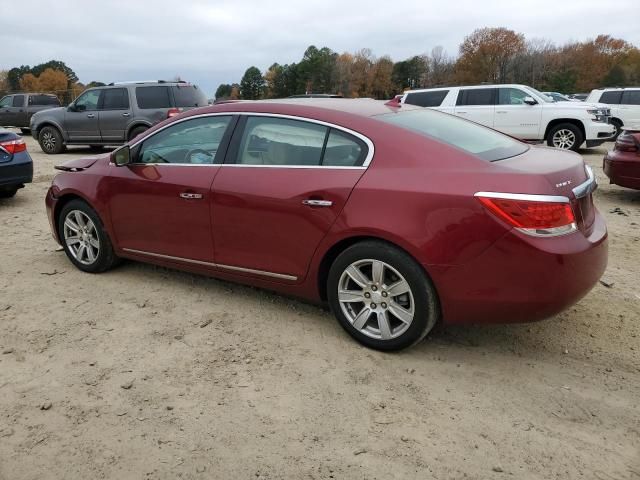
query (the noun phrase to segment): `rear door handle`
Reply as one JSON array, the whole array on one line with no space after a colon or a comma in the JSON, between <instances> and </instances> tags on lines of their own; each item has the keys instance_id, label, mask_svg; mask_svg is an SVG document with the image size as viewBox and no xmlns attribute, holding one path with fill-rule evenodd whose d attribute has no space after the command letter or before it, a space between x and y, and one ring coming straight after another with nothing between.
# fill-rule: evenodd
<instances>
[{"instance_id":1,"label":"rear door handle","mask_svg":"<svg viewBox=\"0 0 640 480\"><path fill-rule=\"evenodd\" d=\"M180 197L186 199L202 199L203 197L203 195L198 193L184 192L183 192L179 194Z\"/></svg>"},{"instance_id":2,"label":"rear door handle","mask_svg":"<svg viewBox=\"0 0 640 480\"><path fill-rule=\"evenodd\" d=\"M329 200L310 199L306 199L302 201L303 205L319 207L329 207L333 205L333 202Z\"/></svg>"},{"instance_id":3,"label":"rear door handle","mask_svg":"<svg viewBox=\"0 0 640 480\"><path fill-rule=\"evenodd\" d=\"M501 114L505 114L508 112L506 111L496 111L496 113Z\"/></svg>"},{"instance_id":4,"label":"rear door handle","mask_svg":"<svg viewBox=\"0 0 640 480\"><path fill-rule=\"evenodd\" d=\"M464 111L459 111L455 113L460 114L465 114L469 112Z\"/></svg>"},{"instance_id":5,"label":"rear door handle","mask_svg":"<svg viewBox=\"0 0 640 480\"><path fill-rule=\"evenodd\" d=\"M87 114L87 118L93 118L96 116L93 114Z\"/></svg>"},{"instance_id":6,"label":"rear door handle","mask_svg":"<svg viewBox=\"0 0 640 480\"><path fill-rule=\"evenodd\" d=\"M127 112L126 112L121 115L124 117L128 117L131 115Z\"/></svg>"}]
</instances>

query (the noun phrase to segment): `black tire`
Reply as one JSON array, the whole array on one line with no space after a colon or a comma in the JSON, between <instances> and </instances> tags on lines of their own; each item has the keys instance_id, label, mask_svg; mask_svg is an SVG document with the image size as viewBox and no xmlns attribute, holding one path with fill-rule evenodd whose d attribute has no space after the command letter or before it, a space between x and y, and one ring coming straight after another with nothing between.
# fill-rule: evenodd
<instances>
[{"instance_id":1,"label":"black tire","mask_svg":"<svg viewBox=\"0 0 640 480\"><path fill-rule=\"evenodd\" d=\"M609 140L611 141L616 141L618 137L622 131L623 124L620 120L616 119L612 119L611 118L610 123L615 126L616 131L614 137Z\"/></svg>"},{"instance_id":2,"label":"black tire","mask_svg":"<svg viewBox=\"0 0 640 480\"><path fill-rule=\"evenodd\" d=\"M348 248L337 257L330 268L327 284L329 306L343 328L357 341L370 348L385 351L399 350L418 343L433 329L440 317L439 301L433 284L419 264L407 253L385 242L372 240L358 243ZM369 260L385 262L386 266L380 288L375 289L373 283L362 290L364 295L369 295L367 302L371 308L377 309L366 315L368 319L361 329L356 328L347 315L359 317L368 304L354 302L344 309L354 308L352 312L346 314L338 298L338 292L345 280L358 288L357 284L343 275L347 268L358 262L363 262L361 273L366 272L366 265ZM413 309L413 316L410 322L400 322L398 317L393 316L392 310L402 299L401 295L392 298L390 293L385 295L386 289L399 279L395 273L400 274L409 285L410 293L406 297ZM382 332L378 318L381 311L387 316L389 331L395 336L388 339L376 338L376 328L372 323L378 325L378 332ZM388 303L373 304L373 295L377 295L379 301ZM370 277L374 278L373 271Z\"/></svg>"},{"instance_id":3,"label":"black tire","mask_svg":"<svg viewBox=\"0 0 640 480\"><path fill-rule=\"evenodd\" d=\"M45 126L38 134L38 141L43 151L48 154L57 154L62 153L65 149L64 141L62 136L58 129L52 126Z\"/></svg>"},{"instance_id":4,"label":"black tire","mask_svg":"<svg viewBox=\"0 0 640 480\"><path fill-rule=\"evenodd\" d=\"M547 137L547 145L553 147L575 151L577 151L584 141L584 137L579 127L571 123L563 123L556 125L549 130ZM554 144L554 137L556 134L560 134L563 130L571 132L573 135L574 140L572 146L562 147L558 146Z\"/></svg>"},{"instance_id":5,"label":"black tire","mask_svg":"<svg viewBox=\"0 0 640 480\"><path fill-rule=\"evenodd\" d=\"M92 273L100 273L110 269L119 263L120 259L115 255L111 241L97 213L85 202L79 199L70 201L62 209L57 220L58 234L63 246L65 252L70 261L79 269L85 272ZM81 212L89 218L95 227L91 232L95 232L99 245L97 255L95 255L95 260L88 263L82 263L71 250L71 247L66 240L64 224L70 214L73 220L77 211Z\"/></svg>"},{"instance_id":6,"label":"black tire","mask_svg":"<svg viewBox=\"0 0 640 480\"><path fill-rule=\"evenodd\" d=\"M89 147L90 151L95 152L99 152L103 150L104 146L100 145L90 145Z\"/></svg>"},{"instance_id":7,"label":"black tire","mask_svg":"<svg viewBox=\"0 0 640 480\"><path fill-rule=\"evenodd\" d=\"M31 130L28 128L20 128L21 133L24 135L29 135L31 134Z\"/></svg>"},{"instance_id":8,"label":"black tire","mask_svg":"<svg viewBox=\"0 0 640 480\"><path fill-rule=\"evenodd\" d=\"M18 190L18 187L8 187L6 188L0 189L0 198L11 198L15 196Z\"/></svg>"},{"instance_id":9,"label":"black tire","mask_svg":"<svg viewBox=\"0 0 640 480\"><path fill-rule=\"evenodd\" d=\"M129 133L128 137L128 141L130 141L140 134L148 130L148 127L144 126L140 126L133 128Z\"/></svg>"}]
</instances>

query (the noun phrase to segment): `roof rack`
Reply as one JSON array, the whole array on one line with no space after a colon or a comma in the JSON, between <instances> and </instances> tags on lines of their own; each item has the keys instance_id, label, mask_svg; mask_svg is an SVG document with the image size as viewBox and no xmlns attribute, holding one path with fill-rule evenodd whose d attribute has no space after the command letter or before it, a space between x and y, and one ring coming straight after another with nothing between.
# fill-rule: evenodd
<instances>
[{"instance_id":1,"label":"roof rack","mask_svg":"<svg viewBox=\"0 0 640 480\"><path fill-rule=\"evenodd\" d=\"M129 84L138 84L159 83L157 84L166 83L175 83L186 84L187 82L183 80L174 80L176 81L170 80L138 80L134 81L112 82L106 86L124 85Z\"/></svg>"}]
</instances>

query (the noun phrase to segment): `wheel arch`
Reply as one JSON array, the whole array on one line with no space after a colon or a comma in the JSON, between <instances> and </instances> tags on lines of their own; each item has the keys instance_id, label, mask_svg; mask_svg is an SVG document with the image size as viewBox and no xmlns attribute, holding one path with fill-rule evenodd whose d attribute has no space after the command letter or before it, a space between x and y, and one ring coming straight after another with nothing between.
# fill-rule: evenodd
<instances>
[{"instance_id":1,"label":"wheel arch","mask_svg":"<svg viewBox=\"0 0 640 480\"><path fill-rule=\"evenodd\" d=\"M42 130L46 127L52 127L58 130L60 134L65 142L68 140L68 137L64 128L63 128L57 123L50 119L48 119L39 124L38 124L35 130L37 133L37 138L35 138L39 143L39 136ZM33 130L32 133L33 136Z\"/></svg>"},{"instance_id":2,"label":"wheel arch","mask_svg":"<svg viewBox=\"0 0 640 480\"><path fill-rule=\"evenodd\" d=\"M126 141L130 141L130 135L133 130L139 127L144 127L148 129L152 127L153 126L149 123L144 121L135 121L127 127L126 136Z\"/></svg>"},{"instance_id":3,"label":"wheel arch","mask_svg":"<svg viewBox=\"0 0 640 480\"><path fill-rule=\"evenodd\" d=\"M548 140L548 136L550 131L556 126L563 123L567 123L572 124L579 128L583 138L583 141L586 140L586 132L584 124L582 121L574 118L558 118L552 120L547 124L544 135L544 140Z\"/></svg>"},{"instance_id":4,"label":"wheel arch","mask_svg":"<svg viewBox=\"0 0 640 480\"><path fill-rule=\"evenodd\" d=\"M53 220L57 235L60 242L62 241L59 230L59 217L64 206L74 200L79 200L85 202L96 214L106 229L106 225L104 220L98 211L87 198L75 191L70 191L58 196L53 212Z\"/></svg>"}]
</instances>

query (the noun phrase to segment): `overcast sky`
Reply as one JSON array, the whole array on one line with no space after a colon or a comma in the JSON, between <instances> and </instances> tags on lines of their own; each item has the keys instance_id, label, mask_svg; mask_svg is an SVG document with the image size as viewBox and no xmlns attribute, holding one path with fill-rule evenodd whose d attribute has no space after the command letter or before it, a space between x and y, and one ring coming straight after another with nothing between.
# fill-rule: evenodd
<instances>
[{"instance_id":1,"label":"overcast sky","mask_svg":"<svg viewBox=\"0 0 640 480\"><path fill-rule=\"evenodd\" d=\"M308 45L326 46L337 52L354 51L364 47L371 48L376 56L389 55L396 61L428 51L440 44L452 55L456 55L463 37L478 27L503 26L525 34L527 38L544 37L559 43L592 38L601 33L607 33L640 46L640 28L635 20L640 12L640 0L618 0L613 4L599 0L521 0L517 1L469 0L407 0L392 2L333 0L272 1L228 0L155 0L61 1L23 0L11 3L12 12L0 29L0 70L24 64L33 65L53 59L62 60L76 72L82 82L169 79L178 75L201 86L211 98L218 84L238 82L248 66L255 65L263 71L274 62L283 63L297 62ZM0 0L2 6L7 7L10 0Z\"/></svg>"}]
</instances>

